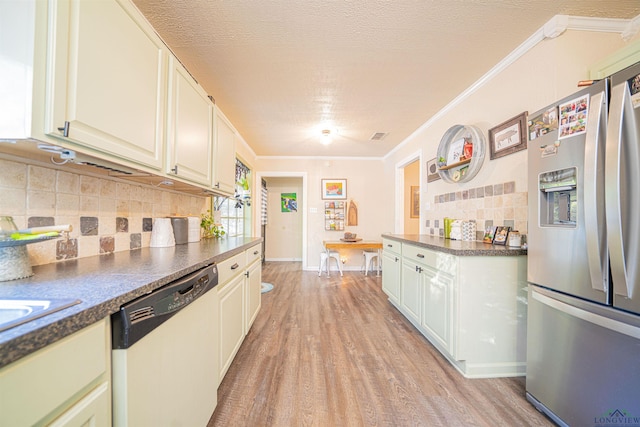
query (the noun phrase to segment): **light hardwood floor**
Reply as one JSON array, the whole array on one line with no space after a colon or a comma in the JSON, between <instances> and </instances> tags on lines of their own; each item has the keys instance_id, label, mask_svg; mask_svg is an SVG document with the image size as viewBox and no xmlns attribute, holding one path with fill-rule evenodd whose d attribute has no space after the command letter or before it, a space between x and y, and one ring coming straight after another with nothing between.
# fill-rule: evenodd
<instances>
[{"instance_id":1,"label":"light hardwood floor","mask_svg":"<svg viewBox=\"0 0 640 427\"><path fill-rule=\"evenodd\" d=\"M207 426L530 426L550 426L554 424L525 400L525 378L465 379L440 354L387 300L381 289L381 277L346 271L342 279L336 271L329 278L301 269L301 263L280 262L264 264L262 281L272 283L275 289L262 295L261 311L218 390L218 406Z\"/></svg>"}]
</instances>

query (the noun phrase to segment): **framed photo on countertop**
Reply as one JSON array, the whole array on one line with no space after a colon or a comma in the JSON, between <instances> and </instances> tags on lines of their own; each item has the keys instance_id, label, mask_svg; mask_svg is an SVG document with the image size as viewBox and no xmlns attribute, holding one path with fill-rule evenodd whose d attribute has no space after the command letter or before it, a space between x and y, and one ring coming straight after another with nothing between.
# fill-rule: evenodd
<instances>
[{"instance_id":1,"label":"framed photo on countertop","mask_svg":"<svg viewBox=\"0 0 640 427\"><path fill-rule=\"evenodd\" d=\"M501 245L505 246L508 240L508 235L510 231L510 227L508 226L496 226L495 230L492 243L495 245Z\"/></svg>"}]
</instances>

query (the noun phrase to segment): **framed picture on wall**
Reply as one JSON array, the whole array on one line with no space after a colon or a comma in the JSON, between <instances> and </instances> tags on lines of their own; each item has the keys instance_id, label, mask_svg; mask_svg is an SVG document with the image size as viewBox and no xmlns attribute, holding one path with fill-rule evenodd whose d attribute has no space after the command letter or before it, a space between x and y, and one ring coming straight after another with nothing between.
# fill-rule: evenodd
<instances>
[{"instance_id":1,"label":"framed picture on wall","mask_svg":"<svg viewBox=\"0 0 640 427\"><path fill-rule=\"evenodd\" d=\"M525 111L519 115L508 120L489 130L489 137L490 159L493 160L516 152L527 148L527 130L526 126L527 118L527 112Z\"/></svg>"},{"instance_id":2,"label":"framed picture on wall","mask_svg":"<svg viewBox=\"0 0 640 427\"><path fill-rule=\"evenodd\" d=\"M297 193L281 193L281 212L297 212Z\"/></svg>"},{"instance_id":3,"label":"framed picture on wall","mask_svg":"<svg viewBox=\"0 0 640 427\"><path fill-rule=\"evenodd\" d=\"M410 218L419 218L420 214L420 186L411 186L410 189L411 193L410 200Z\"/></svg>"},{"instance_id":4,"label":"framed picture on wall","mask_svg":"<svg viewBox=\"0 0 640 427\"><path fill-rule=\"evenodd\" d=\"M322 179L321 182L322 199L327 200L346 200L347 196L347 179Z\"/></svg>"},{"instance_id":5,"label":"framed picture on wall","mask_svg":"<svg viewBox=\"0 0 640 427\"><path fill-rule=\"evenodd\" d=\"M441 178L438 172L437 158L433 158L427 162L427 182L432 182L437 180Z\"/></svg>"}]
</instances>

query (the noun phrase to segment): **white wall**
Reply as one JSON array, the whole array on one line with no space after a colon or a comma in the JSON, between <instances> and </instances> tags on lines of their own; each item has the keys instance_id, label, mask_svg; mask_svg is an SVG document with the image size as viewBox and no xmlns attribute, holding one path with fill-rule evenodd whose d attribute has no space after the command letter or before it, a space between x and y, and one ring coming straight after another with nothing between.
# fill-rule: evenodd
<instances>
[{"instance_id":1,"label":"white wall","mask_svg":"<svg viewBox=\"0 0 640 427\"><path fill-rule=\"evenodd\" d=\"M573 31L567 31L559 37L542 41L475 91L462 100L453 108L431 122L426 121L424 125L405 141L403 145L385 159L385 173L388 180L394 179L395 166L411 153L417 150L423 152L421 194L423 218L441 218L446 215L434 211L438 206L434 202L434 196L447 193L462 192L473 188L509 182L515 182L515 192L521 201L527 190L527 152L523 151L491 161L488 151L482 168L476 177L467 183L453 184L441 180L426 184L426 161L434 157L443 134L452 126L458 124L477 126L486 136L489 129L525 111L533 112L577 90L577 81L589 79L588 71L591 65L608 56L625 45L619 34ZM490 206L487 212L484 206L456 205L452 208L467 212L468 216L495 212L498 222L503 213ZM423 220L420 233L427 233L430 229ZM460 219L475 219L469 217Z\"/></svg>"},{"instance_id":2,"label":"white wall","mask_svg":"<svg viewBox=\"0 0 640 427\"><path fill-rule=\"evenodd\" d=\"M302 178L294 177L268 177L263 177L267 183L268 194L265 257L267 261L302 261L303 220L302 222L303 191ZM282 212L281 205L281 193L297 193L298 212Z\"/></svg>"},{"instance_id":3,"label":"white wall","mask_svg":"<svg viewBox=\"0 0 640 427\"><path fill-rule=\"evenodd\" d=\"M418 153L422 154L421 215L420 233L427 233L434 224L427 227L425 219L444 216L437 210L432 198L436 195L509 182L515 185L514 203L526 203L526 150L490 162L488 154L478 175L468 183L450 184L441 180L426 185L426 161L434 157L441 137L448 128L456 124L468 124L478 126L486 136L489 129L525 111L533 112L556 100L577 90L576 81L587 79L590 66L626 45L618 34L590 32L568 31L558 37L541 42L464 99L453 108L432 121L425 117L425 124L412 135L396 150L383 159L297 158L256 157L250 160L258 176L269 171L289 172L301 171L307 175L308 194L306 194L308 223L303 232L303 243L306 247L306 253L303 257L303 267L310 269L317 268L322 240L340 238L342 233L324 231L320 179L325 178L346 178L348 183L348 199L353 198L359 205L359 226L346 229L366 239L379 239L382 233L394 231L396 221L394 215L396 168L399 163ZM349 253L345 268L358 269L362 263L359 252ZM454 204L454 209L464 209L471 216L478 211Z\"/></svg>"},{"instance_id":4,"label":"white wall","mask_svg":"<svg viewBox=\"0 0 640 427\"><path fill-rule=\"evenodd\" d=\"M324 201L321 197L321 179L347 179L347 201L354 200L358 207L358 225L345 227L345 231L357 233L360 238L371 240L380 240L381 233L392 231L393 213L393 200L389 197L392 193L393 182L385 178L384 167L381 159L356 159L288 158L258 157L256 161L256 176L271 176L274 172L295 174L299 171L305 171L307 184L306 207L307 226L303 233L303 245L307 255L303 254L303 268L317 269L323 240L337 240L343 236L343 232L324 230ZM362 263L361 251L344 252L347 258L344 268L358 270ZM300 214L303 213L303 205L299 203Z\"/></svg>"}]
</instances>

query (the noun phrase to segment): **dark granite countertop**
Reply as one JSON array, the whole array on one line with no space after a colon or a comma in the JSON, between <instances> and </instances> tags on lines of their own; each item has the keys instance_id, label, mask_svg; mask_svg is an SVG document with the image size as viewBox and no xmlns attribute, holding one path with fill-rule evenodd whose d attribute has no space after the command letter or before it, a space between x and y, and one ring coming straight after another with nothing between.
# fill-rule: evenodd
<instances>
[{"instance_id":1,"label":"dark granite countertop","mask_svg":"<svg viewBox=\"0 0 640 427\"><path fill-rule=\"evenodd\" d=\"M527 255L527 250L522 248L494 245L477 241L464 241L452 240L430 235L414 235L392 234L382 234L383 238L395 240L403 243L407 243L442 252L458 256L512 256Z\"/></svg>"},{"instance_id":2,"label":"dark granite countertop","mask_svg":"<svg viewBox=\"0 0 640 427\"><path fill-rule=\"evenodd\" d=\"M238 238L227 237L220 239L205 239L200 242L180 245L168 248L147 248L71 260L34 267L34 277L0 283L0 298L50 299L59 298L81 299L81 303L12 328L0 333L0 368L33 352L57 341L118 311L121 305L205 266L222 261L260 242L262 238Z\"/></svg>"}]
</instances>

